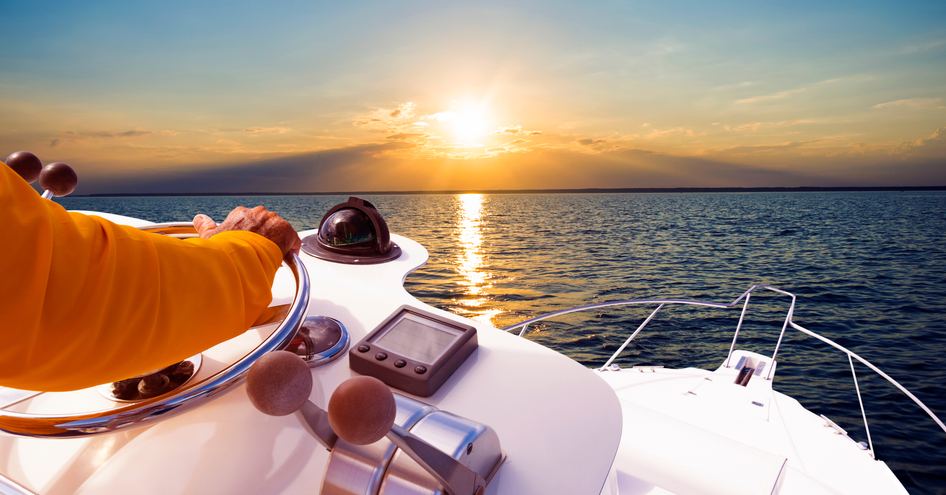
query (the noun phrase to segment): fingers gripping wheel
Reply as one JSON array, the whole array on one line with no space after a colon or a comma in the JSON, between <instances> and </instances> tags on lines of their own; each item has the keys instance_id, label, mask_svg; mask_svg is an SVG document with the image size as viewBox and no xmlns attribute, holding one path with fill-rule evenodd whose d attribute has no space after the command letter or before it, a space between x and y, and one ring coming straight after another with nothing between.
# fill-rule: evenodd
<instances>
[{"instance_id":1,"label":"fingers gripping wheel","mask_svg":"<svg viewBox=\"0 0 946 495\"><path fill-rule=\"evenodd\" d=\"M143 422L169 416L173 412L193 407L211 398L218 393L240 382L254 363L270 353L287 346L303 323L309 300L309 279L305 267L297 254L290 254L283 260L295 279L296 286L292 301L282 320L276 319L270 323L278 323L275 329L255 348L246 353L242 358L207 377L196 377L189 385L167 393L110 409L76 413L39 414L11 411L0 408L0 431L16 435L36 437L74 437L106 432ZM195 237L196 233L192 223L166 223L141 227L142 230L177 237ZM277 404L276 412L288 406L284 404Z\"/></svg>"}]
</instances>

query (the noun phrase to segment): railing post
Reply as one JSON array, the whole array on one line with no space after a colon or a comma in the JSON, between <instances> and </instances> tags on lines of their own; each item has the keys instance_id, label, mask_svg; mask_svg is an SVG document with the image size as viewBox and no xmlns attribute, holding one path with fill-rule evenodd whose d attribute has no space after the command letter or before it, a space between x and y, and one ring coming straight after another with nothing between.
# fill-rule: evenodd
<instances>
[{"instance_id":1,"label":"railing post","mask_svg":"<svg viewBox=\"0 0 946 495\"><path fill-rule=\"evenodd\" d=\"M778 340L771 358L772 363L769 367L769 372L767 375L767 379L771 380L775 366L776 358L785 334L787 327L792 320L796 299L794 295L791 295L792 300L781 330ZM784 291L778 291L784 293Z\"/></svg>"},{"instance_id":2,"label":"railing post","mask_svg":"<svg viewBox=\"0 0 946 495\"><path fill-rule=\"evenodd\" d=\"M643 329L653 318L662 307L665 304L660 304L637 328L619 348L607 361L600 369L604 369L611 365L614 360L622 353L627 346Z\"/></svg>"},{"instance_id":3,"label":"railing post","mask_svg":"<svg viewBox=\"0 0 946 495\"><path fill-rule=\"evenodd\" d=\"M744 319L751 294L751 288L750 291L745 294L745 299L744 303L734 335L729 352L726 359L724 366L728 368L730 364L730 360L731 356L734 351L735 345Z\"/></svg>"},{"instance_id":4,"label":"railing post","mask_svg":"<svg viewBox=\"0 0 946 495\"><path fill-rule=\"evenodd\" d=\"M524 336L526 333L529 326L528 322L527 324L523 325L518 335L520 337L524 337Z\"/></svg>"},{"instance_id":5,"label":"railing post","mask_svg":"<svg viewBox=\"0 0 946 495\"><path fill-rule=\"evenodd\" d=\"M868 441L871 457L876 460L876 455L874 449L864 406L852 358L850 354L847 354L858 399Z\"/></svg>"}]
</instances>

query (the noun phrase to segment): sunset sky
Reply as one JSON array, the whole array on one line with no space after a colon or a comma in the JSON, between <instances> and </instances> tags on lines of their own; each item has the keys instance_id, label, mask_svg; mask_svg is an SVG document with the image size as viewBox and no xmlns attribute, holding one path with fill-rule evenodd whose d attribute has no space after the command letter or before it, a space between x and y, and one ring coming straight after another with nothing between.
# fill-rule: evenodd
<instances>
[{"instance_id":1,"label":"sunset sky","mask_svg":"<svg viewBox=\"0 0 946 495\"><path fill-rule=\"evenodd\" d=\"M325 191L647 187L946 185L946 2L640 2L353 2L345 5L302 2L12 2L0 2L4 41L0 45L0 156L21 149L34 151L45 161L68 161L80 172L80 193L124 192Z\"/></svg>"}]
</instances>

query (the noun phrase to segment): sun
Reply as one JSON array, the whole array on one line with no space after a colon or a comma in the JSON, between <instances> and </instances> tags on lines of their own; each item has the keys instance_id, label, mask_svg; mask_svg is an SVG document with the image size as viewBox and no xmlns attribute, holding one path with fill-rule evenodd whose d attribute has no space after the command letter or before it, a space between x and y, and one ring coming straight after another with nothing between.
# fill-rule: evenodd
<instances>
[{"instance_id":1,"label":"sun","mask_svg":"<svg viewBox=\"0 0 946 495\"><path fill-rule=\"evenodd\" d=\"M441 119L452 134L455 145L466 147L474 147L483 146L487 137L491 134L491 121L487 107L482 104L467 102L452 105L451 110L441 113Z\"/></svg>"}]
</instances>

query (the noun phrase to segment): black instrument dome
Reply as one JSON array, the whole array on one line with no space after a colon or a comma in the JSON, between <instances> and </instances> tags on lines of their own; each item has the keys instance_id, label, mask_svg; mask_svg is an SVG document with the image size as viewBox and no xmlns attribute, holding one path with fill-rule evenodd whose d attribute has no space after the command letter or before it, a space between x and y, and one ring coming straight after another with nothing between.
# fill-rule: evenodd
<instances>
[{"instance_id":1,"label":"black instrument dome","mask_svg":"<svg viewBox=\"0 0 946 495\"><path fill-rule=\"evenodd\" d=\"M373 264L385 262L397 258L401 253L400 248L390 240L390 235L386 222L373 204L360 198L351 197L344 203L338 204L329 210L322 219L317 233L310 235L303 239L302 251L312 256L329 261L350 264Z\"/></svg>"}]
</instances>

